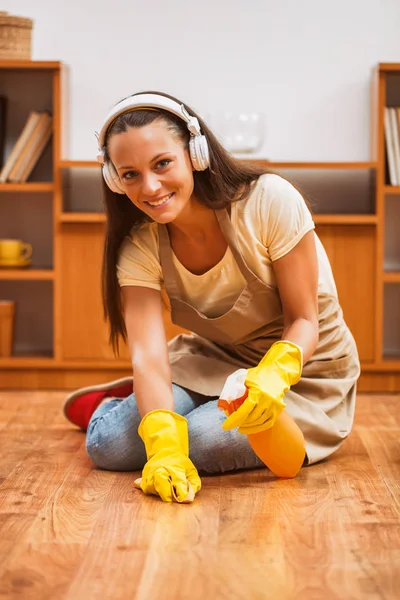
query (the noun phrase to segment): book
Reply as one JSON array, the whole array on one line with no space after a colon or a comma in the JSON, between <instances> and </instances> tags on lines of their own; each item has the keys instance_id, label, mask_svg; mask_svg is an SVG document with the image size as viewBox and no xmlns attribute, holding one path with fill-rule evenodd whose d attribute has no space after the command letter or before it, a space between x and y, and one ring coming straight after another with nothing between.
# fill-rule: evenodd
<instances>
[{"instance_id":1,"label":"book","mask_svg":"<svg viewBox=\"0 0 400 600\"><path fill-rule=\"evenodd\" d=\"M387 159L388 164L389 178L390 185L394 186L398 185L396 163L395 164L394 146L393 133L390 112L388 107L385 107L384 114L384 125L385 139Z\"/></svg>"},{"instance_id":2,"label":"book","mask_svg":"<svg viewBox=\"0 0 400 600\"><path fill-rule=\"evenodd\" d=\"M31 111L22 130L3 167L0 173L0 183L5 183L8 179L8 177L16 161L23 149L32 132L40 119L40 113L36 111Z\"/></svg>"},{"instance_id":3,"label":"book","mask_svg":"<svg viewBox=\"0 0 400 600\"><path fill-rule=\"evenodd\" d=\"M400 141L400 107L397 107L393 110L395 110L397 123L397 127L399 138ZM400 184L400 169L399 171L399 186Z\"/></svg>"},{"instance_id":4,"label":"book","mask_svg":"<svg viewBox=\"0 0 400 600\"><path fill-rule=\"evenodd\" d=\"M398 124L396 114L396 108L389 108L389 113L392 132L393 143L394 157L394 165L396 176L396 185L400 185L400 133L398 128Z\"/></svg>"},{"instance_id":5,"label":"book","mask_svg":"<svg viewBox=\"0 0 400 600\"><path fill-rule=\"evenodd\" d=\"M37 155L37 149L41 144L44 137L47 133L49 126L53 120L48 113L45 112L40 114L40 117L35 127L26 141L25 144L8 176L8 180L15 183L22 182L22 174L25 170L27 165L31 162L33 156L36 156L35 165L40 155Z\"/></svg>"},{"instance_id":6,"label":"book","mask_svg":"<svg viewBox=\"0 0 400 600\"><path fill-rule=\"evenodd\" d=\"M4 162L4 154L6 138L6 129L7 107L7 97L3 96L0 96L0 170L3 166Z\"/></svg>"},{"instance_id":7,"label":"book","mask_svg":"<svg viewBox=\"0 0 400 600\"><path fill-rule=\"evenodd\" d=\"M24 168L20 175L20 182L26 182L38 161L51 137L53 132L53 124L52 119L50 116L46 124L41 137L35 149L32 153L30 159L26 163Z\"/></svg>"}]
</instances>

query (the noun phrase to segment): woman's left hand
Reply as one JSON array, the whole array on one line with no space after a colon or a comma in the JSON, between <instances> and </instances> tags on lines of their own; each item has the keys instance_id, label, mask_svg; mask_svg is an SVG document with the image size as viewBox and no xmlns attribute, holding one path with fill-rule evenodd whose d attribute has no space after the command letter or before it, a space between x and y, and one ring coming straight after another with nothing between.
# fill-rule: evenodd
<instances>
[{"instance_id":1,"label":"woman's left hand","mask_svg":"<svg viewBox=\"0 0 400 600\"><path fill-rule=\"evenodd\" d=\"M282 411L285 407L284 396L291 386L298 382L301 376L303 362L301 348L292 342L284 340L273 344L267 353L256 367L248 369L245 384L248 389L248 396L239 409L227 418L221 427L225 430L230 430L238 427L239 432L245 434L257 433L272 427Z\"/></svg>"}]
</instances>

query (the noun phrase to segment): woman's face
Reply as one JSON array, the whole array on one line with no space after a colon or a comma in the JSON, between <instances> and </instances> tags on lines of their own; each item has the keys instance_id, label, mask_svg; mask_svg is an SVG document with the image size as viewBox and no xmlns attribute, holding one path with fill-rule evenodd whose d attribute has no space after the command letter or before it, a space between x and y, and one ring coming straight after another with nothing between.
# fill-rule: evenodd
<instances>
[{"instance_id":1,"label":"woman's face","mask_svg":"<svg viewBox=\"0 0 400 600\"><path fill-rule=\"evenodd\" d=\"M112 135L108 144L108 150L109 156L119 176L121 184L126 194L135 206L158 223L169 223L173 221L181 214L184 209L188 210L192 199L194 184L193 171L189 153L184 144L168 127L164 121L158 120L148 125L138 128L131 128L123 133Z\"/></svg>"}]
</instances>

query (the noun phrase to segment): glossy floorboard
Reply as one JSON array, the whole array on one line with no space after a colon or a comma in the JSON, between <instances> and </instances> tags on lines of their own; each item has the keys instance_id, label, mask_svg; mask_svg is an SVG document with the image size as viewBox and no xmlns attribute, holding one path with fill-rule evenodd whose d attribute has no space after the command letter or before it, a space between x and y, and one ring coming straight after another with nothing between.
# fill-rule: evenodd
<instances>
[{"instance_id":1,"label":"glossy floorboard","mask_svg":"<svg viewBox=\"0 0 400 600\"><path fill-rule=\"evenodd\" d=\"M359 395L353 434L330 460L302 470L295 480L278 480L265 470L202 478L203 489L192 505L165 504L153 497L146 497L133 488L134 474L104 472L94 469L85 452L83 435L63 419L60 408L64 394L60 392L0 392L0 599L117 600L242 600L400 599L400 395Z\"/></svg>"}]
</instances>

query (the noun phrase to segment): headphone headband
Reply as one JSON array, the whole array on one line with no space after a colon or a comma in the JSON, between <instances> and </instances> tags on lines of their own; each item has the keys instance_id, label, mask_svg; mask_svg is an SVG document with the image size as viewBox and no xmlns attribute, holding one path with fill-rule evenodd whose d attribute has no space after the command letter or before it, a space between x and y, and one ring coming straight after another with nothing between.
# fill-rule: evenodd
<instances>
[{"instance_id":1,"label":"headphone headband","mask_svg":"<svg viewBox=\"0 0 400 600\"><path fill-rule=\"evenodd\" d=\"M111 109L107 115L98 136L98 141L99 153L98 158L99 162L103 162L103 150L106 134L110 125L115 121L117 117L126 112L142 109L158 109L165 110L174 114L186 122L191 135L201 135L200 125L197 118L191 116L183 105L167 97L154 94L136 94L138 95L128 97L120 102Z\"/></svg>"}]
</instances>

